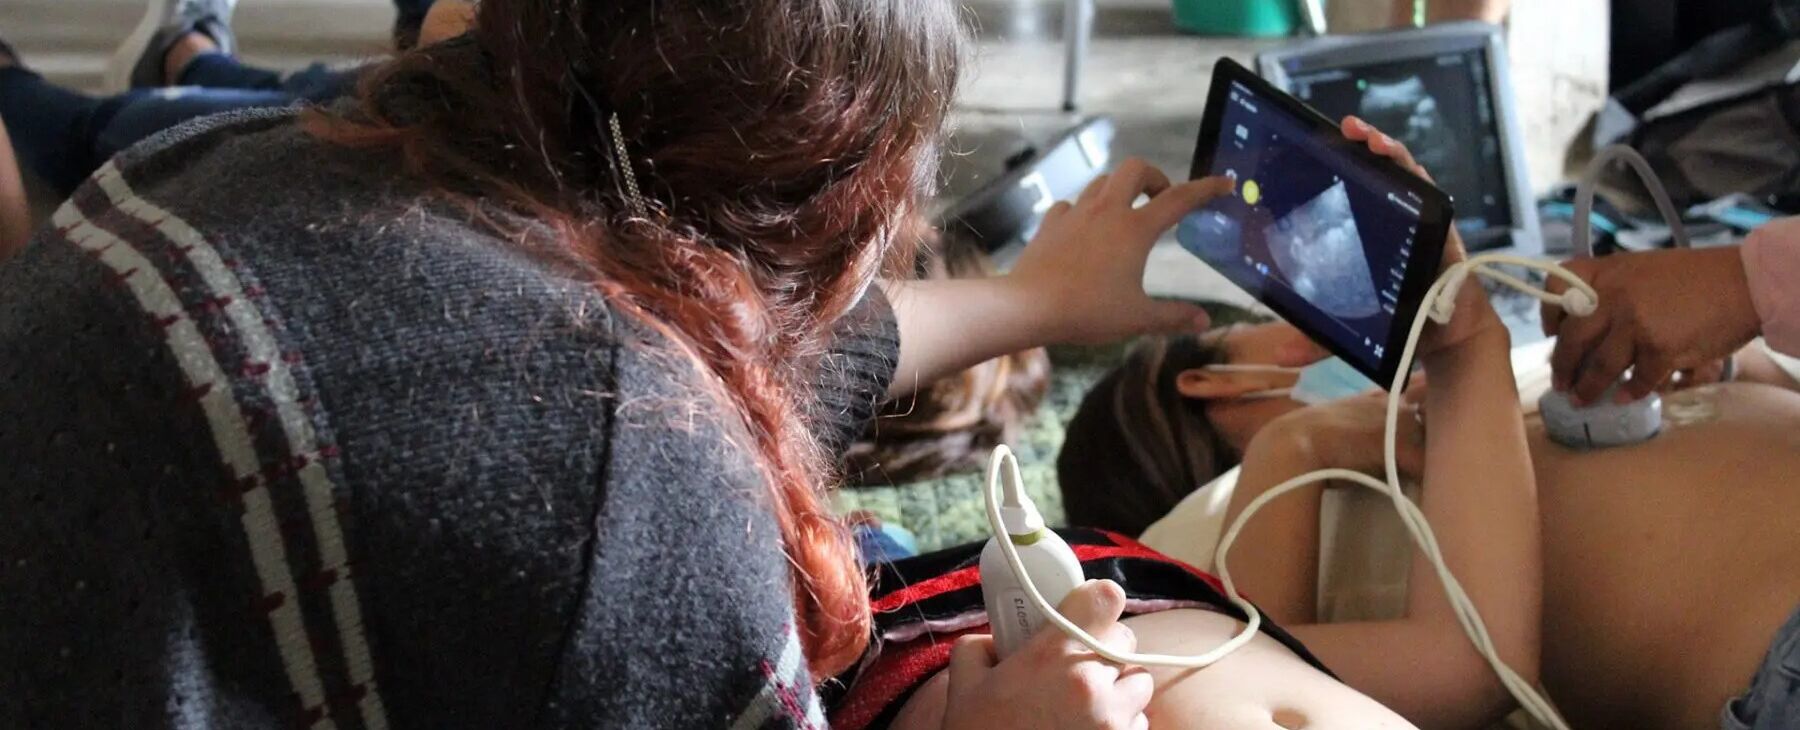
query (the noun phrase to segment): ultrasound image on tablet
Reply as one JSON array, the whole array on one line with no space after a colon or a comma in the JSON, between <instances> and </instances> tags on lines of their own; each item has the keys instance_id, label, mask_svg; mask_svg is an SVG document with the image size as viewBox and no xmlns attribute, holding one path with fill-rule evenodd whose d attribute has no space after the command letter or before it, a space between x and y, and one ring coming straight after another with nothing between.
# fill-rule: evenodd
<instances>
[{"instance_id":1,"label":"ultrasound image on tablet","mask_svg":"<svg viewBox=\"0 0 1800 730\"><path fill-rule=\"evenodd\" d=\"M1339 181L1311 200L1295 208L1274 222L1266 235L1269 251L1279 270L1292 285L1296 292L1322 310L1339 318L1358 319L1373 317L1380 313L1380 303L1345 184Z\"/></svg>"},{"instance_id":2,"label":"ultrasound image on tablet","mask_svg":"<svg viewBox=\"0 0 1800 730\"><path fill-rule=\"evenodd\" d=\"M1195 174L1223 175L1236 180L1236 194L1219 198L1188 215L1177 229L1177 240L1189 251L1317 337L1327 340L1367 373L1378 370L1392 344L1394 324L1408 283L1408 268L1419 232L1424 202L1413 189L1330 147L1316 130L1244 87L1233 89L1226 101L1208 168ZM1430 130L1429 105L1407 106L1422 134ZM1397 103L1411 91L1397 86L1389 96Z\"/></svg>"}]
</instances>

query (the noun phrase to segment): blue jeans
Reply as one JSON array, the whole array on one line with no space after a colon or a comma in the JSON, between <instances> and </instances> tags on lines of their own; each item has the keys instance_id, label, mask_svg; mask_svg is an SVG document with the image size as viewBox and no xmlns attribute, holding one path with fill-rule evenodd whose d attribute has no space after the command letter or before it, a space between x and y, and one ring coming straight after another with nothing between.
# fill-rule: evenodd
<instances>
[{"instance_id":1,"label":"blue jeans","mask_svg":"<svg viewBox=\"0 0 1800 730\"><path fill-rule=\"evenodd\" d=\"M93 97L54 85L22 66L0 69L0 112L22 164L66 197L97 168L120 150L183 122L203 116L241 109L285 106L302 101L324 103L349 92L356 73L331 71L318 64L289 75L250 67L222 54L205 54L197 57L182 71L181 86L135 90L111 97Z\"/></svg>"},{"instance_id":2,"label":"blue jeans","mask_svg":"<svg viewBox=\"0 0 1800 730\"><path fill-rule=\"evenodd\" d=\"M852 526L852 532L859 551L862 564L867 567L912 557L917 555L916 542L910 532L890 526L874 527L867 524L860 524Z\"/></svg>"},{"instance_id":3,"label":"blue jeans","mask_svg":"<svg viewBox=\"0 0 1800 730\"><path fill-rule=\"evenodd\" d=\"M1789 730L1800 727L1800 610L1796 610L1787 623L1778 631L1764 660L1753 679L1749 691L1731 701L1722 710L1720 727L1724 730Z\"/></svg>"}]
</instances>

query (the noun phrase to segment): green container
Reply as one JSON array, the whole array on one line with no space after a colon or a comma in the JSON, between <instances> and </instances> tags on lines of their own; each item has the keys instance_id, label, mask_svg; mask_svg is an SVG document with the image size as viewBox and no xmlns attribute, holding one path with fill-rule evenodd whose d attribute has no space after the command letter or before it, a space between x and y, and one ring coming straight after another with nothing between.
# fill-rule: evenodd
<instances>
[{"instance_id":1,"label":"green container","mask_svg":"<svg viewBox=\"0 0 1800 730\"><path fill-rule=\"evenodd\" d=\"M1191 32L1209 35L1257 37L1276 37L1292 35L1300 22L1296 0L1173 0L1174 19L1178 27Z\"/></svg>"}]
</instances>

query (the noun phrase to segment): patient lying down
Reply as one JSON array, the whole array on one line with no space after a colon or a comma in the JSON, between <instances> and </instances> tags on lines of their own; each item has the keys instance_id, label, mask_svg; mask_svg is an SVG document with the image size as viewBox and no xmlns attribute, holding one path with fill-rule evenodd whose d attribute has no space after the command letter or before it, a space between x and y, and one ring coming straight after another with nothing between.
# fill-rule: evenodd
<instances>
[{"instance_id":1,"label":"patient lying down","mask_svg":"<svg viewBox=\"0 0 1800 730\"><path fill-rule=\"evenodd\" d=\"M1440 591L1416 591L1408 616L1393 621L1325 625L1294 613L1277 619L1305 648L1285 644L1268 634L1214 666L1200 670L1151 670L1156 692L1145 715L1153 728L1284 728L1477 727L1504 715L1512 705L1488 665L1470 650ZM1439 489L1423 506L1443 535L1443 544L1469 591L1490 611L1487 620L1500 651L1510 665L1527 677L1535 676L1538 620L1536 518L1533 482L1507 361L1504 332L1497 323L1468 334L1454 345L1438 344L1426 359L1435 384L1424 406L1445 422L1469 425L1425 446L1427 462L1452 464L1485 457L1489 467L1467 479L1443 469L1424 478ZM1197 654L1212 649L1236 633L1242 624L1219 610L1178 609L1135 616L1122 623L1130 631L1110 633L1116 645L1157 653ZM938 728L957 692L956 661L949 672L932 679L910 697L892 726L904 728ZM1502 528L1500 536L1481 535L1483 554L1472 529L1452 530L1480 519ZM1052 634L1035 638L1070 648L1067 638ZM1300 654L1308 651L1321 661L1317 667ZM1127 576L1126 584L1134 593L1141 584Z\"/></svg>"},{"instance_id":2,"label":"patient lying down","mask_svg":"<svg viewBox=\"0 0 1800 730\"><path fill-rule=\"evenodd\" d=\"M1800 393L1766 384L1734 383L1699 387L1666 396L1666 429L1655 439L1633 447L1591 452L1570 451L1549 441L1535 416L1525 419L1525 440L1535 467L1542 545L1541 675L1549 693L1576 728L1794 727L1800 710L1781 664L1800 669L1800 626L1789 622L1800 602L1800 529L1800 481ZM1229 520L1253 498L1289 477L1321 467L1347 467L1379 474L1385 400L1372 395L1309 408L1283 398L1242 398L1283 383L1231 382L1194 370L1210 362L1302 365L1321 356L1287 325L1267 325L1223 332L1202 340L1150 342L1091 394L1070 429L1061 472L1071 520L1137 534L1241 453L1243 470L1229 499ZM1292 495L1265 507L1243 532L1230 557L1238 586L1276 620L1305 627L1320 620L1321 488ZM1473 577L1521 559L1502 550L1518 538L1504 522L1440 520L1430 505L1497 466L1493 457L1479 454L1437 472L1439 439L1450 438L1468 422L1444 419L1427 405L1422 421L1403 413L1401 470L1423 478L1423 500L1454 571L1465 580L1490 625L1508 621L1506 597L1481 593ZM1462 666L1472 655L1458 634L1443 642L1417 656L1408 645L1364 646L1380 660L1365 666L1345 662L1321 645L1313 647L1343 679L1425 726L1472 727L1474 716L1436 713L1426 692L1391 693L1396 682L1430 689L1438 673ZM1415 564L1400 622L1414 621L1421 596L1440 590ZM1181 556L1184 536L1159 525L1151 545ZM1404 541L1395 520L1387 534L1340 535L1335 542ZM1179 511L1205 509L1203 492L1182 504ZM1456 551L1469 543L1496 546L1487 554ZM1353 632L1368 622L1313 626ZM1171 643L1203 648L1211 642L1157 637ZM1211 544L1191 546L1196 556L1211 556ZM1763 379L1793 387L1779 372ZM1324 727L1329 718L1313 716L1308 727Z\"/></svg>"},{"instance_id":3,"label":"patient lying down","mask_svg":"<svg viewBox=\"0 0 1800 730\"><path fill-rule=\"evenodd\" d=\"M1470 649L1441 591L1413 591L1404 618L1348 624L1318 623L1278 602L1281 630L1269 628L1247 647L1206 670L1151 670L1155 695L1144 716L1156 728L1288 728L1477 727L1506 715L1513 703L1488 665ZM1475 287L1457 301L1458 317L1449 326L1428 329L1419 357L1433 381L1421 407L1440 428L1421 449L1422 477L1431 494L1421 507L1438 530L1444 551L1470 595L1481 605L1498 654L1523 677L1535 681L1538 663L1540 590L1537 498L1526 438L1508 359L1506 330ZM1223 609L1148 610L1117 624L1118 605L1100 613L1077 604L1064 613L1086 616L1109 644L1151 652L1193 654L1213 648L1239 631L1240 623ZM947 669L893 697L898 706L883 717L895 728L957 727L967 699L968 671L992 661L951 654ZM884 707L881 696L863 703L853 697L931 659L927 641L884 629L885 645L864 678L850 678L851 707ZM914 581L876 579L876 586L905 586L876 599L877 619L913 611L913 604L898 608L889 599L906 593L926 604L947 576ZM1102 536L1091 554L1076 546L1090 578L1097 574L1091 555L1139 555L1155 574L1157 558L1130 541ZM1345 133L1368 141L1372 150L1411 165L1411 158L1393 141L1347 123ZM1075 650L1062 636L1047 632L1034 638L1037 655L1053 661ZM1195 590L1148 596L1181 599L1209 593L1207 577L1190 578L1165 564L1163 579L1201 583ZM956 611L931 612L929 633L940 638L958 632ZM1127 594L1141 599L1146 582L1120 570ZM1043 727L1079 726L1047 717ZM1453 241L1448 259L1461 259L1460 242ZM1029 702L1032 698L985 698L992 702ZM1070 601L1092 601L1091 592L1072 594ZM1004 672L1018 663L1005 661L990 671ZM1473 462L1482 468L1467 472L1457 467ZM920 614L943 608L940 604L921 607Z\"/></svg>"}]
</instances>

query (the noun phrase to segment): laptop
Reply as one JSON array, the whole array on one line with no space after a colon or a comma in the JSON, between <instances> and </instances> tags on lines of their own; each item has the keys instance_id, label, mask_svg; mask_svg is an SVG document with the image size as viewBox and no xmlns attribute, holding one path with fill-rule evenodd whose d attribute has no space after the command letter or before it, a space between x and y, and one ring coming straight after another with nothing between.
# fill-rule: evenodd
<instances>
[{"instance_id":1,"label":"laptop","mask_svg":"<svg viewBox=\"0 0 1800 730\"><path fill-rule=\"evenodd\" d=\"M1398 31L1314 38L1258 55L1255 66L1262 77L1334 119L1356 114L1404 142L1454 201L1457 228L1470 250L1504 249L1523 255L1541 255L1544 249L1510 77L1502 29L1482 22L1460 22Z\"/></svg>"}]
</instances>

